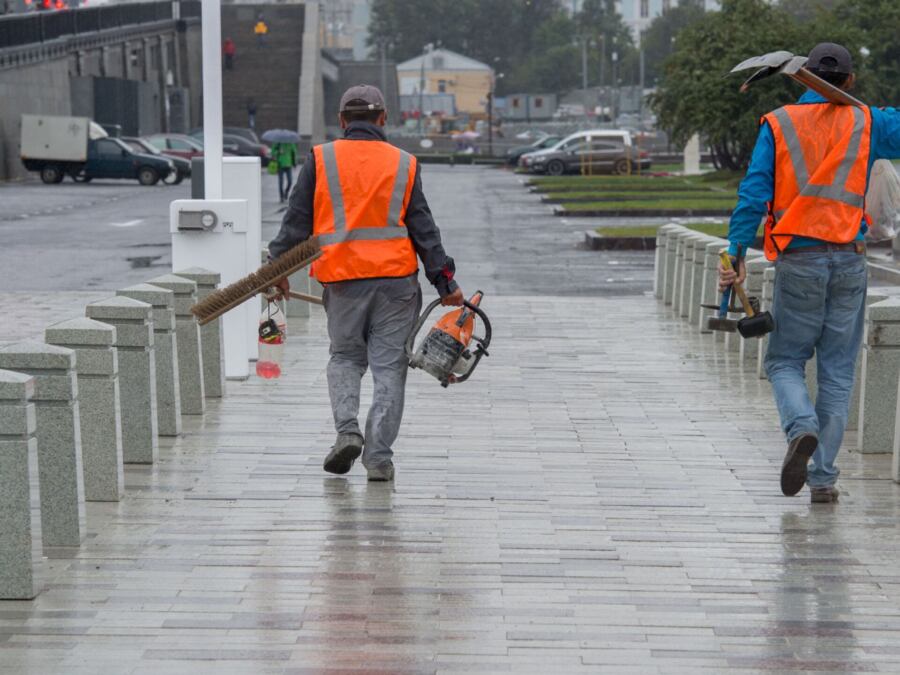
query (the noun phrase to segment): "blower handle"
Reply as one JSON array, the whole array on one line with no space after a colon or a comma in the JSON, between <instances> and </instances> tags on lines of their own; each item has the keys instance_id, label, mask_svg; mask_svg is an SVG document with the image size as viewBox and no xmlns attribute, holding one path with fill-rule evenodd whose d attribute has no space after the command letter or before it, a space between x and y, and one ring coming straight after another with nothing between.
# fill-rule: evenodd
<instances>
[{"instance_id":1,"label":"blower handle","mask_svg":"<svg viewBox=\"0 0 900 675\"><path fill-rule=\"evenodd\" d=\"M478 344L473 355L475 359L472 365L466 373L460 376L454 376L453 383L461 383L467 380L474 371L483 356L488 356L487 348L490 344L492 335L492 331L491 322L480 306L464 300L464 306L475 313L484 323L484 337L478 337L474 335L472 337ZM476 294L480 300L483 295L480 290Z\"/></svg>"}]
</instances>

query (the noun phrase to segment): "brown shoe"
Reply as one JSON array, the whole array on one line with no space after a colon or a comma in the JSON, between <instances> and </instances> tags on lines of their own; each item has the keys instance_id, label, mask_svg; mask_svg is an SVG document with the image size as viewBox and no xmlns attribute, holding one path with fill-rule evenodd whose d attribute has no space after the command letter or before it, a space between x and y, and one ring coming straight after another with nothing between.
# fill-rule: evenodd
<instances>
[{"instance_id":1,"label":"brown shoe","mask_svg":"<svg viewBox=\"0 0 900 675\"><path fill-rule=\"evenodd\" d=\"M820 487L810 487L810 499L811 503L838 503L840 491L833 485L832 486Z\"/></svg>"},{"instance_id":2,"label":"brown shoe","mask_svg":"<svg viewBox=\"0 0 900 675\"><path fill-rule=\"evenodd\" d=\"M781 488L784 496L794 496L802 489L806 482L807 476L807 466L818 445L818 440L816 434L805 433L791 440L783 463L781 474Z\"/></svg>"}]
</instances>

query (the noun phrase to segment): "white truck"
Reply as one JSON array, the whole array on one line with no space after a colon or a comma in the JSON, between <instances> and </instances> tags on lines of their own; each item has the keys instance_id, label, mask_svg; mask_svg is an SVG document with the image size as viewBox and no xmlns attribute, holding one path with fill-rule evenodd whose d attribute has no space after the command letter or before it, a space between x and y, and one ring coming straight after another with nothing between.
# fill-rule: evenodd
<instances>
[{"instance_id":1,"label":"white truck","mask_svg":"<svg viewBox=\"0 0 900 675\"><path fill-rule=\"evenodd\" d=\"M66 174L78 182L88 182L94 178L137 179L142 185L153 185L175 171L174 165L168 158L135 152L127 145L118 139L109 137L102 127L84 117L75 117L40 115L23 115L21 121L20 156L25 167L30 171L39 172L44 183L53 184L62 182Z\"/></svg>"}]
</instances>

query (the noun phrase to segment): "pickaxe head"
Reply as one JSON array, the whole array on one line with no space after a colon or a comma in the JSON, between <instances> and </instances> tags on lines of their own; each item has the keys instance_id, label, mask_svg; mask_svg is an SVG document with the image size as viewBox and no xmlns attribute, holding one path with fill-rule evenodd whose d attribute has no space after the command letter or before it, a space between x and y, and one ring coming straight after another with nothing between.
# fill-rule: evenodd
<instances>
[{"instance_id":1,"label":"pickaxe head","mask_svg":"<svg viewBox=\"0 0 900 675\"><path fill-rule=\"evenodd\" d=\"M750 58L733 67L730 73L756 68L757 70L741 85L740 92L746 92L750 85L755 82L775 74L782 74L815 91L831 102L844 105L854 105L860 107L865 107L863 103L843 90L824 80L805 67L809 57L803 56L796 56L786 50L781 50Z\"/></svg>"}]
</instances>

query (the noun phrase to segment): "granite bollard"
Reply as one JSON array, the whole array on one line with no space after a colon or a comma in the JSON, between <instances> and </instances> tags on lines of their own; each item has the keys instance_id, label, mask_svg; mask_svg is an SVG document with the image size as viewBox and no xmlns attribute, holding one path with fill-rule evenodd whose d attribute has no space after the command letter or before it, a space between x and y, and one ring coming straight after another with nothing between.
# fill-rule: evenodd
<instances>
[{"instance_id":1,"label":"granite bollard","mask_svg":"<svg viewBox=\"0 0 900 675\"><path fill-rule=\"evenodd\" d=\"M131 298L118 296L87 304L86 313L88 317L116 327L116 345L119 373L123 459L124 463L151 464L158 460L158 435L155 353L151 305Z\"/></svg>"},{"instance_id":2,"label":"granite bollard","mask_svg":"<svg viewBox=\"0 0 900 675\"><path fill-rule=\"evenodd\" d=\"M773 303L774 294L775 266L770 266L763 271L763 282L760 300L760 305L761 311L771 311ZM757 375L759 379L767 379L764 362L768 344L769 337L766 335L757 340Z\"/></svg>"},{"instance_id":3,"label":"granite bollard","mask_svg":"<svg viewBox=\"0 0 900 675\"><path fill-rule=\"evenodd\" d=\"M172 274L168 274L148 280L148 283L173 291L175 295L175 306L181 410L182 415L202 415L205 409L204 371L199 326L190 309L197 301L197 284L192 280Z\"/></svg>"},{"instance_id":4,"label":"granite bollard","mask_svg":"<svg viewBox=\"0 0 900 675\"><path fill-rule=\"evenodd\" d=\"M747 259L745 263L746 271L746 277L745 286L748 297L755 297L759 300L761 310L762 300L763 277L766 269L771 267L771 263L762 256ZM741 359L747 365L753 367L758 357L758 339L742 340L741 351Z\"/></svg>"},{"instance_id":5,"label":"granite bollard","mask_svg":"<svg viewBox=\"0 0 900 675\"><path fill-rule=\"evenodd\" d=\"M706 245L714 238L702 233L697 233L689 237L684 259L683 278L684 279L680 310L680 316L688 321L691 327L695 326L699 302L702 294L703 259L702 254L698 265L697 258L698 252L704 253Z\"/></svg>"},{"instance_id":6,"label":"granite bollard","mask_svg":"<svg viewBox=\"0 0 900 675\"><path fill-rule=\"evenodd\" d=\"M148 284L137 284L116 291L117 296L127 297L151 305L151 315L154 337L154 358L156 378L157 431L160 436L173 437L181 434L181 407L178 362L178 349L174 309L174 293L170 290Z\"/></svg>"},{"instance_id":7,"label":"granite bollard","mask_svg":"<svg viewBox=\"0 0 900 675\"><path fill-rule=\"evenodd\" d=\"M33 400L35 404L42 542L44 546L79 546L85 535L85 515L82 458L75 351L67 348L36 342L22 342L0 348L0 368L28 374L34 377L34 391Z\"/></svg>"},{"instance_id":8,"label":"granite bollard","mask_svg":"<svg viewBox=\"0 0 900 675\"><path fill-rule=\"evenodd\" d=\"M113 326L86 318L77 318L50 326L45 331L45 340L49 344L70 348L75 351L82 455L84 493L86 501L120 501L124 488L122 438L117 356L115 344L116 330Z\"/></svg>"},{"instance_id":9,"label":"granite bollard","mask_svg":"<svg viewBox=\"0 0 900 675\"><path fill-rule=\"evenodd\" d=\"M662 299L665 286L666 241L670 232L676 231L680 226L673 224L661 225L657 230L654 257L654 296L658 299Z\"/></svg>"},{"instance_id":10,"label":"granite bollard","mask_svg":"<svg viewBox=\"0 0 900 675\"><path fill-rule=\"evenodd\" d=\"M206 398L222 398L225 390L225 381L223 351L223 335L221 329L221 317L205 325L200 327L200 336L203 366L204 394ZM176 275L189 279L197 283L198 300L203 300L215 290L221 282L221 274L213 271L195 267L176 272Z\"/></svg>"},{"instance_id":11,"label":"granite bollard","mask_svg":"<svg viewBox=\"0 0 900 675\"><path fill-rule=\"evenodd\" d=\"M702 277L702 304L714 305L719 303L718 276L719 252L728 245L724 240L715 240L705 245L704 256L704 267ZM699 327L702 333L712 333L706 326L706 321L709 316L715 314L716 310L705 309L699 312ZM714 333L715 336L721 333Z\"/></svg>"},{"instance_id":12,"label":"granite bollard","mask_svg":"<svg viewBox=\"0 0 900 675\"><path fill-rule=\"evenodd\" d=\"M678 272L679 276L678 297L674 299L673 306L677 317L685 317L688 313L688 304L690 300L690 291L691 273L693 269L693 255L698 233L694 232L685 236L682 246L682 254Z\"/></svg>"},{"instance_id":13,"label":"granite bollard","mask_svg":"<svg viewBox=\"0 0 900 675\"><path fill-rule=\"evenodd\" d=\"M890 298L873 304L867 308L869 321L862 361L862 378L861 391L862 401L859 414L859 453L885 453L894 451L895 420L897 408L898 376L900 378L900 298Z\"/></svg>"},{"instance_id":14,"label":"granite bollard","mask_svg":"<svg viewBox=\"0 0 900 675\"><path fill-rule=\"evenodd\" d=\"M35 381L30 375L0 369L0 599L32 599L40 592L43 579L43 564L39 507L40 500L38 472L35 405L31 400L34 393Z\"/></svg>"},{"instance_id":15,"label":"granite bollard","mask_svg":"<svg viewBox=\"0 0 900 675\"><path fill-rule=\"evenodd\" d=\"M695 245L693 254L690 289L690 298L688 310L688 322L691 327L699 327L699 318L702 312L701 304L703 301L703 283L705 256L706 246L716 240L712 237L707 237L705 241Z\"/></svg>"},{"instance_id":16,"label":"granite bollard","mask_svg":"<svg viewBox=\"0 0 900 675\"><path fill-rule=\"evenodd\" d=\"M690 230L684 229L676 234L676 245L674 261L672 301L670 303L676 316L679 315L680 309L686 246L687 240L694 233Z\"/></svg>"},{"instance_id":17,"label":"granite bollard","mask_svg":"<svg viewBox=\"0 0 900 675\"><path fill-rule=\"evenodd\" d=\"M675 287L675 271L676 267L675 262L679 235L687 229L678 225L677 229L670 230L666 240L665 263L663 297L663 301L666 306L672 304Z\"/></svg>"},{"instance_id":18,"label":"granite bollard","mask_svg":"<svg viewBox=\"0 0 900 675\"><path fill-rule=\"evenodd\" d=\"M863 342L856 359L854 377L854 387L851 395L846 430L858 430L859 422L859 410L861 403L862 373L862 359L869 328L868 306L889 298L894 295L895 287L881 287L879 288L869 288L867 292L866 301L867 308L865 317L863 337Z\"/></svg>"}]
</instances>

